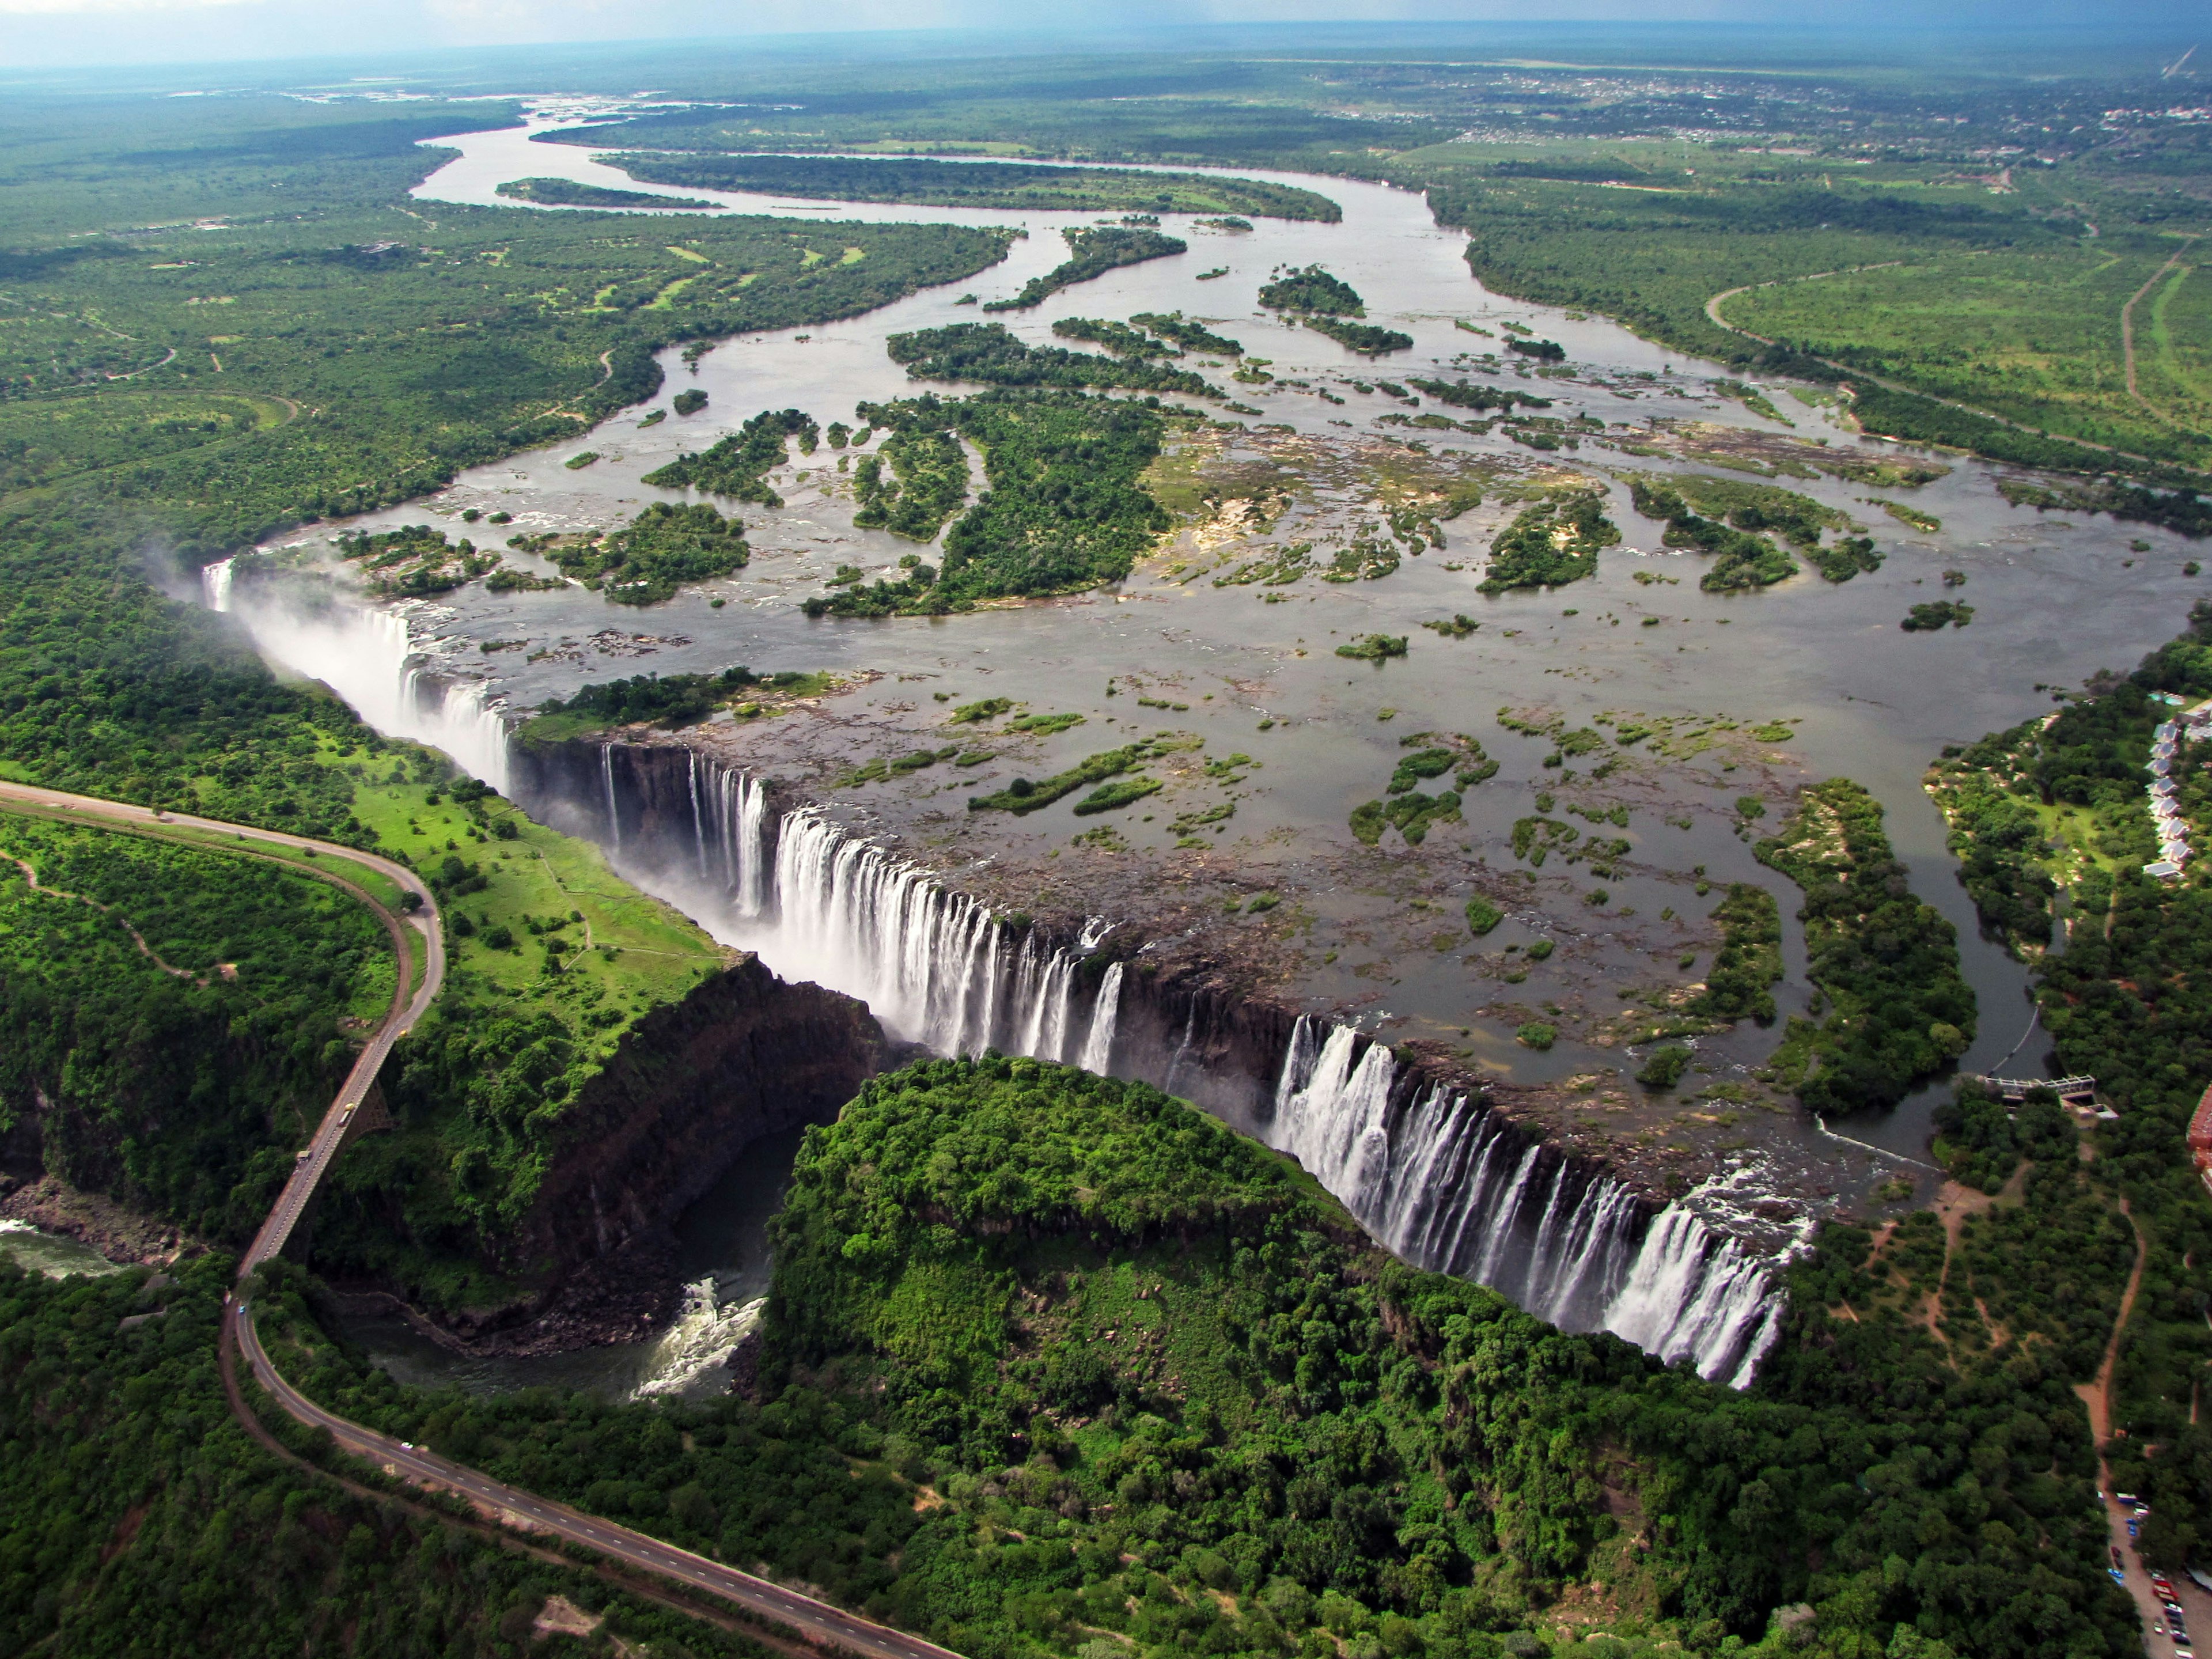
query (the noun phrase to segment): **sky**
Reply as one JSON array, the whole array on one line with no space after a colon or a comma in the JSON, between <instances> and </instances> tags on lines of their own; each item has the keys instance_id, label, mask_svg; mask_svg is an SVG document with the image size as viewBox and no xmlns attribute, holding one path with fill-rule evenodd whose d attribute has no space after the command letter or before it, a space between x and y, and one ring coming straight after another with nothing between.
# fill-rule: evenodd
<instances>
[{"instance_id":1,"label":"sky","mask_svg":"<svg viewBox=\"0 0 2212 1659\"><path fill-rule=\"evenodd\" d=\"M2196 0L1056 0L1046 8L1031 0L0 0L0 66L16 68L204 63L534 44L757 36L846 31L964 29L1033 33L1040 27L1121 34L1179 25L1280 21L1570 22L1729 22L1824 27L1886 35L1937 21L1952 27L2136 27L2160 40L2187 34L2208 17Z\"/></svg>"}]
</instances>

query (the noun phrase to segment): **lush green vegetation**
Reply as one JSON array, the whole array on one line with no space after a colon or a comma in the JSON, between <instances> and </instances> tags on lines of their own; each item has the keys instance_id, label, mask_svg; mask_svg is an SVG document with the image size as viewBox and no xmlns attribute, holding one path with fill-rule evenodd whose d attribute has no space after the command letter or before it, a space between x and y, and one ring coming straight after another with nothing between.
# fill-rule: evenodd
<instances>
[{"instance_id":1,"label":"lush green vegetation","mask_svg":"<svg viewBox=\"0 0 2212 1659\"><path fill-rule=\"evenodd\" d=\"M580 734L589 728L647 722L672 729L694 724L747 688L770 682L738 665L715 675L686 673L661 677L656 674L586 684L568 699L550 698L538 705L539 719L564 714L571 718L560 727L562 736ZM540 727L530 735L543 737L545 728Z\"/></svg>"},{"instance_id":2,"label":"lush green vegetation","mask_svg":"<svg viewBox=\"0 0 2212 1659\"><path fill-rule=\"evenodd\" d=\"M1778 1013L1771 987L1784 975L1779 909L1772 895L1755 884L1733 883L1711 916L1721 925L1723 943L1706 975L1705 988L1692 1006L1695 1012L1729 1021L1750 1017L1763 1025L1771 1024Z\"/></svg>"},{"instance_id":3,"label":"lush green vegetation","mask_svg":"<svg viewBox=\"0 0 2212 1659\"><path fill-rule=\"evenodd\" d=\"M968 811L1005 811L1021 816L1043 809L1077 790L1101 783L1133 769L1157 752L1153 744L1140 743L1094 754L1060 772L1036 781L1017 775L1003 790L968 798Z\"/></svg>"},{"instance_id":4,"label":"lush green vegetation","mask_svg":"<svg viewBox=\"0 0 2212 1659\"><path fill-rule=\"evenodd\" d=\"M744 155L653 155L623 153L604 158L634 178L647 182L811 198L1039 211L1224 213L1328 222L1340 222L1342 211L1334 201L1310 191L1253 179L1183 173L909 158L862 158Z\"/></svg>"},{"instance_id":5,"label":"lush green vegetation","mask_svg":"<svg viewBox=\"0 0 2212 1659\"><path fill-rule=\"evenodd\" d=\"M969 488L969 469L965 451L951 426L934 426L927 418L936 401L932 393L911 402L904 416L884 418L892 429L876 455L862 456L854 468L857 526L884 529L908 540L933 541L946 520L964 505ZM884 463L890 464L891 480L884 478Z\"/></svg>"},{"instance_id":6,"label":"lush green vegetation","mask_svg":"<svg viewBox=\"0 0 2212 1659\"><path fill-rule=\"evenodd\" d=\"M1954 929L1935 909L1914 898L1882 827L1883 808L1863 787L1847 779L1834 779L1806 788L1780 835L1758 843L1758 858L1791 878L1802 890L1809 976L1831 1006L1821 1023L1793 1018L1773 1066L1808 1106L1817 1111L1843 1111L1890 1105L1966 1051L1976 1028L1975 997L1960 971Z\"/></svg>"},{"instance_id":7,"label":"lush green vegetation","mask_svg":"<svg viewBox=\"0 0 2212 1659\"><path fill-rule=\"evenodd\" d=\"M1054 347L1030 347L1000 325L959 324L890 336L886 346L893 360L904 365L912 378L970 381L1006 386L1115 387L1219 398L1222 393L1194 373L1139 359L1107 357Z\"/></svg>"},{"instance_id":8,"label":"lush green vegetation","mask_svg":"<svg viewBox=\"0 0 2212 1659\"><path fill-rule=\"evenodd\" d=\"M395 1286L422 1304L485 1306L497 1296L512 1224L530 1206L544 1170L568 1132L564 1115L644 1021L721 969L726 954L690 921L615 876L599 848L541 827L473 781L447 781L444 764L425 756L422 765L386 770L374 761L358 768L354 807L381 846L428 875L447 918L448 969L445 992L398 1047L383 1082L399 1128L358 1142L327 1176L315 1234L318 1257L328 1266Z\"/></svg>"},{"instance_id":9,"label":"lush green vegetation","mask_svg":"<svg viewBox=\"0 0 2212 1659\"><path fill-rule=\"evenodd\" d=\"M1413 348L1413 337L1404 332L1317 313L1304 319L1307 326L1325 335L1354 352L1370 357Z\"/></svg>"},{"instance_id":10,"label":"lush green vegetation","mask_svg":"<svg viewBox=\"0 0 2212 1659\"><path fill-rule=\"evenodd\" d=\"M1906 632L1939 631L1947 627L1963 628L1970 623L1974 614L1973 607L1957 601L1942 600L1913 605L1899 626Z\"/></svg>"},{"instance_id":11,"label":"lush green vegetation","mask_svg":"<svg viewBox=\"0 0 2212 1659\"><path fill-rule=\"evenodd\" d=\"M1698 515L1671 479L1637 478L1632 482L1632 497L1639 514L1667 521L1662 544L1696 549L1719 556L1699 581L1705 591L1722 592L1771 585L1797 573L1797 565L1770 540Z\"/></svg>"},{"instance_id":12,"label":"lush green vegetation","mask_svg":"<svg viewBox=\"0 0 2212 1659\"><path fill-rule=\"evenodd\" d=\"M1097 344L1115 356L1125 357L1181 356L1182 353L1172 344L1156 338L1129 325L1104 319L1071 318L1054 321L1052 332L1060 337Z\"/></svg>"},{"instance_id":13,"label":"lush green vegetation","mask_svg":"<svg viewBox=\"0 0 2212 1659\"><path fill-rule=\"evenodd\" d=\"M795 435L803 453L811 453L817 446L820 430L812 418L795 408L763 412L749 418L737 433L727 435L702 453L681 453L676 460L645 476L641 482L661 488L695 489L733 499L773 507L782 506L782 498L765 483L766 475L788 459L787 443Z\"/></svg>"},{"instance_id":14,"label":"lush green vegetation","mask_svg":"<svg viewBox=\"0 0 2212 1659\"><path fill-rule=\"evenodd\" d=\"M1241 343L1213 332L1199 321L1185 318L1181 311L1169 313L1144 313L1133 314L1129 322L1188 350L1213 353L1230 358L1243 355Z\"/></svg>"},{"instance_id":15,"label":"lush green vegetation","mask_svg":"<svg viewBox=\"0 0 2212 1659\"><path fill-rule=\"evenodd\" d=\"M1015 297L986 303L984 311L1032 308L1061 289L1104 275L1108 270L1188 252L1186 241L1142 228L1066 228L1061 234L1069 246L1071 258L1044 275L1030 278Z\"/></svg>"},{"instance_id":16,"label":"lush green vegetation","mask_svg":"<svg viewBox=\"0 0 2212 1659\"><path fill-rule=\"evenodd\" d=\"M2160 695L2194 702L2212 693L2212 610L2198 605L2186 633L2149 655L2130 676L2102 676L2056 713L1947 755L1928 780L1952 825L1952 844L1984 927L2031 962L2056 1071L2096 1077L2099 1096L2120 1115L2096 1130L2097 1213L2069 1216L2050 1246L2056 1255L2079 1250L2100 1220L2106 1280L2124 1276L2137 1238L2144 1252L2143 1279L2115 1374L2113 1426L2126 1432L2106 1445L2115 1487L2144 1495L2154 1507L2139 1542L2148 1562L2172 1570L2212 1560L2212 1498L2206 1432L2192 1419L2212 1341L2203 1324L2200 1263L2212 1249L2212 1211L2184 1139L2212 1055L2212 1003L2203 992L2212 905L2202 872L2166 885L2140 873L2155 851L2142 793L2152 727L2175 711ZM1987 1188L2021 1155L2046 1168L2057 1127L2045 1103L2005 1119L1969 1094L1943 1120L1945 1149L1963 1177ZM2185 815L2197 825L2209 802L2198 744L2174 769ZM2076 1340L2088 1351L2100 1334L2085 1329ZM2111 1212L2120 1197L2130 1206L2125 1222ZM2052 912L2064 918L2054 939Z\"/></svg>"},{"instance_id":17,"label":"lush green vegetation","mask_svg":"<svg viewBox=\"0 0 2212 1659\"><path fill-rule=\"evenodd\" d=\"M240 1244L250 1237L291 1170L292 1157L352 1062L357 1036L382 1020L393 993L393 961L383 927L353 896L260 859L9 812L0 815L0 1017L12 1036L0 1049L0 1134L21 1126L52 1173L179 1223L198 1236Z\"/></svg>"},{"instance_id":18,"label":"lush green vegetation","mask_svg":"<svg viewBox=\"0 0 2212 1659\"><path fill-rule=\"evenodd\" d=\"M1263 307L1318 316L1364 317L1364 301L1355 289L1317 264L1293 270L1262 286L1258 295Z\"/></svg>"},{"instance_id":19,"label":"lush green vegetation","mask_svg":"<svg viewBox=\"0 0 2212 1659\"><path fill-rule=\"evenodd\" d=\"M1602 490L1585 484L1560 486L1526 507L1493 539L1491 558L1480 591L1492 594L1513 589L1563 585L1595 574L1599 550L1620 542L1620 531L1604 514L1606 497Z\"/></svg>"},{"instance_id":20,"label":"lush green vegetation","mask_svg":"<svg viewBox=\"0 0 2212 1659\"><path fill-rule=\"evenodd\" d=\"M126 421L161 410L154 441L121 455L113 444L42 445L36 479L50 489L81 477L105 509L174 520L172 537L212 549L233 549L291 524L387 505L435 489L466 466L515 449L567 439L659 386L653 350L673 341L848 316L992 264L1005 246L997 235L945 227L861 227L850 234L867 256L856 263L808 260L807 232L774 220L687 220L680 252L659 220L441 206L435 238L392 202L412 179L363 164L358 196L241 223L215 237L185 224L118 241L83 239L82 209L57 220L52 235L80 238L69 258L31 259L10 282L0 374L13 396L74 409L115 397Z\"/></svg>"},{"instance_id":21,"label":"lush green vegetation","mask_svg":"<svg viewBox=\"0 0 2212 1659\"><path fill-rule=\"evenodd\" d=\"M543 552L562 573L605 594L611 603L641 605L665 601L684 586L729 575L746 564L750 555L738 520L725 517L711 503L649 503L630 523L610 533L559 538L544 544Z\"/></svg>"},{"instance_id":22,"label":"lush green vegetation","mask_svg":"<svg viewBox=\"0 0 2212 1659\"><path fill-rule=\"evenodd\" d=\"M979 600L1073 591L1119 579L1170 525L1167 514L1141 484L1141 476L1157 458L1170 413L1151 404L1086 397L1075 392L995 392L949 402L932 397L860 407L860 417L896 434L921 433L915 471L890 510L921 490L910 534L934 531L927 512L953 507L951 457L958 448L945 434L957 433L982 451L988 489L945 533L941 568L917 563L900 580L848 586L805 601L807 614L855 617L943 613L972 608ZM896 465L898 434L884 444ZM965 494L964 460L957 480Z\"/></svg>"},{"instance_id":23,"label":"lush green vegetation","mask_svg":"<svg viewBox=\"0 0 2212 1659\"><path fill-rule=\"evenodd\" d=\"M495 188L498 195L539 205L603 209L628 209L715 210L723 205L706 199L674 197L606 187L562 178L532 177L503 182Z\"/></svg>"},{"instance_id":24,"label":"lush green vegetation","mask_svg":"<svg viewBox=\"0 0 2212 1659\"><path fill-rule=\"evenodd\" d=\"M481 554L465 537L456 544L430 526L410 526L381 532L344 532L337 540L341 558L358 562L368 574L371 591L386 597L425 597L453 589L497 568L501 556L495 553Z\"/></svg>"},{"instance_id":25,"label":"lush green vegetation","mask_svg":"<svg viewBox=\"0 0 2212 1659\"><path fill-rule=\"evenodd\" d=\"M1442 790L1431 796L1415 789L1355 805L1349 817L1349 827L1355 838L1369 846L1379 845L1386 829L1396 829L1408 845L1421 845L1432 823L1461 822L1461 798L1455 791Z\"/></svg>"},{"instance_id":26,"label":"lush green vegetation","mask_svg":"<svg viewBox=\"0 0 2212 1659\"><path fill-rule=\"evenodd\" d=\"M439 1659L455 1652L503 1656L547 1650L532 1626L552 1595L605 1620L602 1632L655 1651L758 1656L761 1649L659 1606L613 1591L584 1568L525 1557L410 1507L364 1498L339 1488L256 1444L230 1414L217 1375L215 1348L232 1259L217 1254L161 1273L46 1279L0 1261L0 1648L118 1659L154 1652L270 1656L353 1650L402 1659ZM270 1412L283 1441L298 1451L327 1455L308 1435Z\"/></svg>"},{"instance_id":27,"label":"lush green vegetation","mask_svg":"<svg viewBox=\"0 0 2212 1659\"><path fill-rule=\"evenodd\" d=\"M1771 485L1695 475L1644 475L1631 479L1632 498L1638 513L1667 521L1662 544L1718 555L1699 584L1708 592L1770 585L1796 573L1797 568L1788 555L1759 532L1773 532L1811 560L1824 579L1838 582L1880 568L1883 559L1872 541L1849 516L1798 492ZM1836 541L1824 548L1821 534L1836 532Z\"/></svg>"},{"instance_id":28,"label":"lush green vegetation","mask_svg":"<svg viewBox=\"0 0 2212 1659\"><path fill-rule=\"evenodd\" d=\"M1491 1659L1575 1650L1782 1654L2125 1655L2134 1639L2132 1610L2102 1575L2103 1524L2069 1352L2031 1341L1955 1368L1931 1334L1890 1309L1863 1233L1841 1232L1796 1272L1800 1311L1747 1395L1662 1370L1611 1337L1565 1337L1472 1285L1414 1272L1379 1252L1297 1167L1152 1090L1020 1060L927 1063L870 1084L835 1126L809 1132L781 1218L757 1397L668 1408L611 1407L538 1391L491 1399L407 1392L351 1364L294 1310L281 1360L319 1395L362 1419L732 1561L760 1561L981 1659L1076 1653L1109 1630L1141 1653L1299 1654L1330 1647L1431 1659ZM2025 1263L2036 1269L2007 1307L2052 1288L2045 1253ZM1552 1632L1557 1606L1577 1607L1588 1642ZM2057 1317L2110 1317L2100 1288ZM1821 1311L1850 1297L1863 1325Z\"/></svg>"},{"instance_id":29,"label":"lush green vegetation","mask_svg":"<svg viewBox=\"0 0 2212 1659\"><path fill-rule=\"evenodd\" d=\"M1335 654L1340 657L1380 663L1389 659L1407 656L1409 647L1407 637L1374 634L1335 647Z\"/></svg>"},{"instance_id":30,"label":"lush green vegetation","mask_svg":"<svg viewBox=\"0 0 2212 1659\"><path fill-rule=\"evenodd\" d=\"M1471 383L1463 378L1455 382L1408 376L1407 384L1426 394L1431 399L1453 406L1483 410L1495 410L1508 414L1516 405L1536 409L1553 407L1552 400L1509 388Z\"/></svg>"}]
</instances>

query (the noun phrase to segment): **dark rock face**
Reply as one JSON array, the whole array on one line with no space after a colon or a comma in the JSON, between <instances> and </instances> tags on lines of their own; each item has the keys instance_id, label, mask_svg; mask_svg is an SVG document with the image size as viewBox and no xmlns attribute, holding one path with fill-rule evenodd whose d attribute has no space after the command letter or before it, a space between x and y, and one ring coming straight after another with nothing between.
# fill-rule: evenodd
<instances>
[{"instance_id":1,"label":"dark rock face","mask_svg":"<svg viewBox=\"0 0 2212 1659\"><path fill-rule=\"evenodd\" d=\"M829 1122L887 1059L882 1030L860 1003L811 984L786 984L750 957L704 982L682 1002L655 1010L623 1037L621 1048L564 1115L560 1146L527 1214L488 1251L500 1270L538 1287L533 1294L501 1308L437 1316L443 1328L474 1346L527 1354L640 1337L666 1322L681 1301L674 1269L674 1220L758 1138L805 1123Z\"/></svg>"}]
</instances>

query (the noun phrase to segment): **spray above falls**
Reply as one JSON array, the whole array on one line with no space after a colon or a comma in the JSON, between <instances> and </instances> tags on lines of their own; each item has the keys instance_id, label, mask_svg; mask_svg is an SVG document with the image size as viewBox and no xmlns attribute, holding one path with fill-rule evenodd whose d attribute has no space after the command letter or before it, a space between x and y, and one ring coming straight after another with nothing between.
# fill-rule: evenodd
<instances>
[{"instance_id":1,"label":"spray above falls","mask_svg":"<svg viewBox=\"0 0 2212 1659\"><path fill-rule=\"evenodd\" d=\"M505 793L512 785L507 727L490 685L483 680L434 669L430 640L417 636L411 623L422 609L410 604L391 608L312 604L276 587L234 580L234 561L225 560L202 570L203 599L208 608L238 617L264 654L293 672L330 685L371 727L388 736L407 738L444 751L470 774Z\"/></svg>"}]
</instances>

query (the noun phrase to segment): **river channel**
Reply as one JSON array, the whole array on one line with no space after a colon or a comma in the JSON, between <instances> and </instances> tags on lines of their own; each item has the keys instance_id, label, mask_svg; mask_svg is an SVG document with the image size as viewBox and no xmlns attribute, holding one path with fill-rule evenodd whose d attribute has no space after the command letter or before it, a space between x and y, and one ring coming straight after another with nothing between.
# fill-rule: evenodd
<instances>
[{"instance_id":1,"label":"river channel","mask_svg":"<svg viewBox=\"0 0 2212 1659\"><path fill-rule=\"evenodd\" d=\"M1875 793L1917 892L1954 923L1981 1015L1966 1068L2039 1069L2023 970L1981 937L1920 777L1940 750L2049 709L2046 690L2135 660L2179 629L2196 596L2179 538L2096 518L2063 522L2006 503L1988 466L1948 456L1949 475L1905 494L1826 477L1783 482L1868 524L1887 556L1881 570L1833 586L1810 572L1757 592L1702 593L1699 560L1667 553L1608 471L1697 468L1617 453L1654 418L1898 453L1770 386L1786 425L1713 391L1723 368L1688 360L1605 321L1492 295L1469 276L1462 234L1437 228L1419 196L1376 185L1241 171L1321 191L1342 204L1340 224L1259 221L1245 234L1162 218L1191 250L1065 289L1038 308L994 317L1038 344L1059 318L1182 310L1271 362L1273 384L1233 389L1272 427L1329 447L1417 436L1431 452L1534 460L1502 435L1404 430L1403 404L1356 383L1467 372L1514 386L1512 359L1481 363L1517 324L1566 348L1568 372L1531 383L1562 416L1591 416L1617 442L1547 457L1607 483L1625 541L1570 588L1486 597L1475 592L1489 537L1510 512L1491 505L1447 526L1448 542L1380 580L1296 586L1278 602L1163 556L1110 591L942 619L808 620L798 604L844 563L883 574L911 544L852 526L852 504L826 448L777 483L786 506L743 510L754 559L744 570L640 612L580 588L496 596L473 586L398 610L406 626L307 623L278 607L239 609L265 653L331 684L380 726L444 743L465 765L498 781L495 740L428 730L393 692L401 657L484 682L484 702L519 711L595 678L751 666L873 676L839 697L823 728L861 756L943 715L933 697L1005 697L1086 720L1035 746L1033 765L1048 770L1157 723L1259 761L1219 848L1250 872L1308 872L1316 940L1335 930L1342 948L1313 951L1297 991L1310 1011L1360 1019L1385 1037L1448 1036L1500 1076L1542 1082L1621 1066L1620 1052L1565 1038L1545 1054L1516 1045L1458 954L1353 948L1397 897L1371 879L1331 893L1310 876L1316 857L1349 848L1349 810L1379 793L1409 732L1475 733L1502 767L1467 797L1450 854L1471 871L1512 866L1510 825L1558 776L1540 764L1548 744L1500 727L1497 710L1542 707L1578 726L1605 713L1792 723L1797 736L1761 775L1771 787L1844 774ZM463 509L512 514L515 532L609 526L679 492L644 486L640 477L772 408L852 421L854 404L918 392L884 350L889 334L966 320L1064 257L1060 231L1091 216L793 201L688 188L662 191L823 225L828 255L841 221L1019 225L1030 232L996 268L851 320L732 338L688 365L670 351L662 392L574 441L473 470L428 500L285 538L311 547L337 531L434 521L459 535ZM1710 758L1686 764L1625 832L1633 848L1601 915L1555 870L1485 947L1554 936L1562 948L1513 994L1528 1006L1672 954L1702 926L1692 882L1758 881L1794 916L1796 889L1756 863L1728 809L1746 786ZM957 886L963 862L1053 858L1085 823L1056 808L1009 830L926 830L943 778L825 793L827 808L854 830L896 835ZM415 191L418 200L544 212L495 195L501 181L543 175L651 191L574 145L535 142L576 112L546 104L522 128L435 141L459 154ZM1819 1126L1776 1115L1750 1133L1802 1165L1829 1160L1838 1189L1902 1172L1926 1188L1928 1120L1940 1087L1868 1121ZM771 1201L791 1150L774 1148L687 1221L686 1277L715 1282L714 1319L758 1293L756 1217ZM580 1357L460 1370L393 1322L356 1331L400 1375L495 1387L558 1379L624 1393L684 1370L681 1355ZM1258 307L1257 290L1281 266L1322 264L1364 296L1369 320L1412 334L1415 346L1374 364ZM1944 571L1964 572L1971 628L1910 635L1897 625L1911 605L1942 596ZM1336 658L1334 646L1371 631L1411 636L1411 654L1380 668ZM1173 855L1167 812L1115 820L1130 856ZM1778 1033L1746 1029L1708 1050L1729 1066L1754 1066ZM1805 1006L1802 930L1786 919L1784 1012ZM705 914L700 920L796 977L808 967ZM1900 499L1943 528L1908 531L1867 497ZM704 412L641 423L692 387L709 394ZM1483 626L1452 640L1419 625L1464 612ZM1176 710L1133 719L1132 689Z\"/></svg>"}]
</instances>

